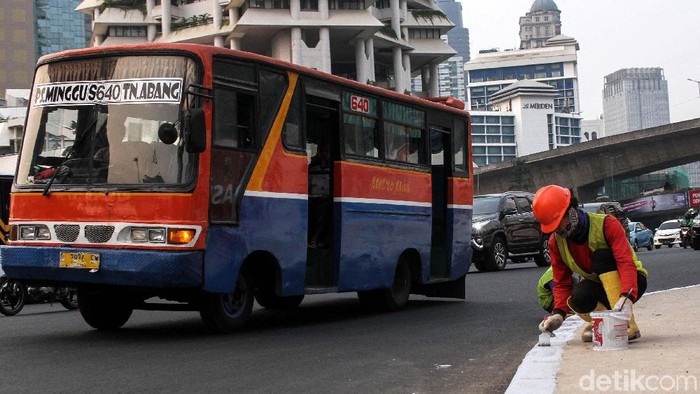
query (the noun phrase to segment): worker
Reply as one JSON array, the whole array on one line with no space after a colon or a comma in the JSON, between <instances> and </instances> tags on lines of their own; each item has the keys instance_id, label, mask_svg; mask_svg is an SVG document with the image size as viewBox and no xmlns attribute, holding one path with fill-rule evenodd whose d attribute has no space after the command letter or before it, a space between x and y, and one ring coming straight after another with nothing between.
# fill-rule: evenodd
<instances>
[{"instance_id":1,"label":"worker","mask_svg":"<svg viewBox=\"0 0 700 394\"><path fill-rule=\"evenodd\" d=\"M584 212L578 208L578 202L570 190L556 185L548 185L538 190L534 196L533 212L540 224L543 233L551 233L548 243L551 259L554 285L553 291L554 305L552 313L540 323L539 327L542 332L552 332L561 326L569 308L587 322L582 335L582 340L589 343L592 339L590 320L590 311L611 310L621 311L629 316L628 331L628 339L633 340L642 337L633 314L633 303L639 300L647 288L647 273L632 248L619 220L610 215ZM571 273L576 273L581 277L581 281L575 283Z\"/></svg>"},{"instance_id":2,"label":"worker","mask_svg":"<svg viewBox=\"0 0 700 394\"><path fill-rule=\"evenodd\" d=\"M550 266L543 274L538 281L537 288L538 301L541 307L546 311L550 313L552 312L554 307L553 298L552 292L553 292L554 285L552 268Z\"/></svg>"}]
</instances>

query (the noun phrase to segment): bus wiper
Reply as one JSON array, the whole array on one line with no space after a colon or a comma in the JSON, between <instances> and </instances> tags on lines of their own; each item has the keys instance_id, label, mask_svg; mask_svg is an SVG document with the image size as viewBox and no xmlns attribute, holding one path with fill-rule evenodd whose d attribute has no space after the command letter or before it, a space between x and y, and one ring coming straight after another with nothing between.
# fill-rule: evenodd
<instances>
[{"instance_id":1,"label":"bus wiper","mask_svg":"<svg viewBox=\"0 0 700 394\"><path fill-rule=\"evenodd\" d=\"M65 157L56 168L56 170L45 186L42 195L47 197L49 194L49 190L55 180L61 171L64 165L71 157L75 150L75 143L69 149Z\"/></svg>"}]
</instances>

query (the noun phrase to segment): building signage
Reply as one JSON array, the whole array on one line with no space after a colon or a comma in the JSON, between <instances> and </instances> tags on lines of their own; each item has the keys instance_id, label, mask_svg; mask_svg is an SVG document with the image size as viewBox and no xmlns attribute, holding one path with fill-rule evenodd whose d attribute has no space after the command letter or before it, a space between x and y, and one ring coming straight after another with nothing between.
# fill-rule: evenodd
<instances>
[{"instance_id":1,"label":"building signage","mask_svg":"<svg viewBox=\"0 0 700 394\"><path fill-rule=\"evenodd\" d=\"M104 80L96 81L79 81L64 83L54 83L38 84L33 97L33 105L37 107L69 105L104 104L166 103L179 104L182 95L183 83L182 78L144 78L139 79Z\"/></svg>"},{"instance_id":2,"label":"building signage","mask_svg":"<svg viewBox=\"0 0 700 394\"><path fill-rule=\"evenodd\" d=\"M543 109L550 110L554 108L553 104L549 103L524 103L523 105L523 109Z\"/></svg>"},{"instance_id":3,"label":"building signage","mask_svg":"<svg viewBox=\"0 0 700 394\"><path fill-rule=\"evenodd\" d=\"M697 190L690 190L688 193L689 206L692 207L700 207L700 189L695 189Z\"/></svg>"},{"instance_id":4,"label":"building signage","mask_svg":"<svg viewBox=\"0 0 700 394\"><path fill-rule=\"evenodd\" d=\"M666 194L642 197L622 202L623 210L629 213L640 213L673 210L684 209L688 207L688 205L686 193L673 193L669 194Z\"/></svg>"}]
</instances>

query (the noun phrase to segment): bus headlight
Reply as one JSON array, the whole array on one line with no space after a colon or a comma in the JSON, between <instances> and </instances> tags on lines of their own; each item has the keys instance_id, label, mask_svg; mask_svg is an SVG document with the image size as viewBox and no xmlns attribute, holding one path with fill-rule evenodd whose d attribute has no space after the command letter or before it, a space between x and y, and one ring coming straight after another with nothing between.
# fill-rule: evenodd
<instances>
[{"instance_id":1,"label":"bus headlight","mask_svg":"<svg viewBox=\"0 0 700 394\"><path fill-rule=\"evenodd\" d=\"M19 233L19 240L50 240L51 236L49 228L45 225L20 225L18 233Z\"/></svg>"},{"instance_id":2,"label":"bus headlight","mask_svg":"<svg viewBox=\"0 0 700 394\"><path fill-rule=\"evenodd\" d=\"M165 234L166 232L164 228L142 228L132 228L130 232L130 237L132 242L139 243L144 243L148 242L153 243L165 243Z\"/></svg>"}]
</instances>

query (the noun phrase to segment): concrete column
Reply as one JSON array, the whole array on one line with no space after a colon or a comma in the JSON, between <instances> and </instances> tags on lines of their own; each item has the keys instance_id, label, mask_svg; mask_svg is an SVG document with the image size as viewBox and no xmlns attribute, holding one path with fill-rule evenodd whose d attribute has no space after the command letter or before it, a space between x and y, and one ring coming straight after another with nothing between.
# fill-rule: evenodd
<instances>
[{"instance_id":1,"label":"concrete column","mask_svg":"<svg viewBox=\"0 0 700 394\"><path fill-rule=\"evenodd\" d=\"M302 46L303 44L301 32L301 27L293 27L291 30L291 53L292 63L297 64L301 64L302 58Z\"/></svg>"},{"instance_id":2,"label":"concrete column","mask_svg":"<svg viewBox=\"0 0 700 394\"><path fill-rule=\"evenodd\" d=\"M230 49L239 50L240 50L240 39L238 38L233 38L229 40Z\"/></svg>"},{"instance_id":3,"label":"concrete column","mask_svg":"<svg viewBox=\"0 0 700 394\"><path fill-rule=\"evenodd\" d=\"M211 0L212 9L212 13L213 23L217 30L221 27L223 15L222 17L222 9L220 5L219 4L219 0Z\"/></svg>"},{"instance_id":4,"label":"concrete column","mask_svg":"<svg viewBox=\"0 0 700 394\"><path fill-rule=\"evenodd\" d=\"M429 91L430 81L430 70L429 66L423 66L421 69L421 81L422 91L426 93L426 95Z\"/></svg>"},{"instance_id":5,"label":"concrete column","mask_svg":"<svg viewBox=\"0 0 700 394\"><path fill-rule=\"evenodd\" d=\"M299 19L300 7L300 0L290 0L290 15L292 19Z\"/></svg>"},{"instance_id":6,"label":"concrete column","mask_svg":"<svg viewBox=\"0 0 700 394\"><path fill-rule=\"evenodd\" d=\"M98 47L102 45L104 39L104 35L94 35L94 40L93 45L94 47Z\"/></svg>"},{"instance_id":7,"label":"concrete column","mask_svg":"<svg viewBox=\"0 0 700 394\"><path fill-rule=\"evenodd\" d=\"M231 26L233 26L238 23L239 17L239 13L237 8L232 8L228 10L229 16L229 22Z\"/></svg>"},{"instance_id":8,"label":"concrete column","mask_svg":"<svg viewBox=\"0 0 700 394\"><path fill-rule=\"evenodd\" d=\"M390 5L392 12L391 25L392 27L399 40L401 36L401 25L400 21L401 15L400 0L391 0Z\"/></svg>"},{"instance_id":9,"label":"concrete column","mask_svg":"<svg viewBox=\"0 0 700 394\"><path fill-rule=\"evenodd\" d=\"M404 74L402 60L402 51L400 47L396 46L392 49L393 55L393 63L395 86L395 91L403 93L405 89L404 84Z\"/></svg>"},{"instance_id":10,"label":"concrete column","mask_svg":"<svg viewBox=\"0 0 700 394\"><path fill-rule=\"evenodd\" d=\"M358 39L353 42L355 51L356 78L357 82L365 83L369 80L368 73L368 65L365 48L365 40L361 39Z\"/></svg>"},{"instance_id":11,"label":"concrete column","mask_svg":"<svg viewBox=\"0 0 700 394\"><path fill-rule=\"evenodd\" d=\"M411 64L410 55L407 53L403 53L402 65L404 72L403 71L404 80L403 82L404 90L399 91L402 93L406 90L411 90Z\"/></svg>"},{"instance_id":12,"label":"concrete column","mask_svg":"<svg viewBox=\"0 0 700 394\"><path fill-rule=\"evenodd\" d=\"M224 47L225 40L223 36L219 35L215 35L217 36L214 36L214 46L217 47Z\"/></svg>"},{"instance_id":13,"label":"concrete column","mask_svg":"<svg viewBox=\"0 0 700 394\"><path fill-rule=\"evenodd\" d=\"M374 51L374 43L373 38L370 38L365 41L366 55L368 60L369 66L369 71L368 79L376 82L375 62Z\"/></svg>"},{"instance_id":14,"label":"concrete column","mask_svg":"<svg viewBox=\"0 0 700 394\"><path fill-rule=\"evenodd\" d=\"M319 44L321 49L322 57L321 63L322 71L329 73L331 73L331 59L330 40L329 27L320 27L319 30Z\"/></svg>"},{"instance_id":15,"label":"concrete column","mask_svg":"<svg viewBox=\"0 0 700 394\"><path fill-rule=\"evenodd\" d=\"M437 97L439 96L439 73L438 69L439 63L431 62L430 65L430 84L428 92L430 96Z\"/></svg>"},{"instance_id":16,"label":"concrete column","mask_svg":"<svg viewBox=\"0 0 700 394\"><path fill-rule=\"evenodd\" d=\"M171 29L171 6L168 0L161 1L162 17L161 25L162 37L166 37L170 35Z\"/></svg>"},{"instance_id":17,"label":"concrete column","mask_svg":"<svg viewBox=\"0 0 700 394\"><path fill-rule=\"evenodd\" d=\"M320 19L325 20L329 19L329 9L328 0L318 0L318 10Z\"/></svg>"}]
</instances>

